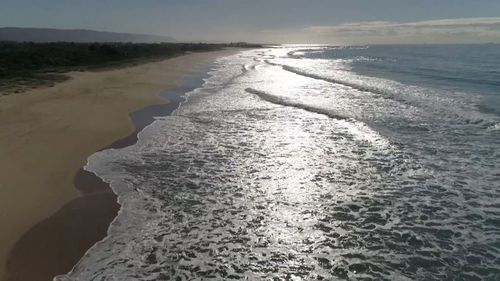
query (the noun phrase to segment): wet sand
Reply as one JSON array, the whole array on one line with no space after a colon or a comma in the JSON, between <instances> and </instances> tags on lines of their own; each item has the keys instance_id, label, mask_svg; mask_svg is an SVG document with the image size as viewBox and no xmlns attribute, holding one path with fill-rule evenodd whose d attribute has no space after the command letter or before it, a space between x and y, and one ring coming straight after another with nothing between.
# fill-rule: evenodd
<instances>
[{"instance_id":1,"label":"wet sand","mask_svg":"<svg viewBox=\"0 0 500 281\"><path fill-rule=\"evenodd\" d=\"M0 98L0 225L4 226L0 234L0 280L50 280L54 275L67 272L91 245L105 236L107 227L119 208L115 197L106 185L91 175L80 173L74 178L75 174L86 162L88 156L118 139L134 135L136 128L128 119L127 114L145 106L163 103L158 93L175 87L186 73L209 62L218 56L231 54L234 50L192 54L163 61L127 68L101 72L69 73L72 79L53 87ZM81 192L74 188L74 179ZM9 266L5 267L9 251Z\"/></svg>"}]
</instances>

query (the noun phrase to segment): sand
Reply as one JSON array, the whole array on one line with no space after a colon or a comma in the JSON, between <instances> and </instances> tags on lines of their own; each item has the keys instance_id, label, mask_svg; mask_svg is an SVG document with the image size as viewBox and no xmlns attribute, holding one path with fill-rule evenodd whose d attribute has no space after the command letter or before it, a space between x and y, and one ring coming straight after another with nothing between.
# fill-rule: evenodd
<instances>
[{"instance_id":1,"label":"sand","mask_svg":"<svg viewBox=\"0 0 500 281\"><path fill-rule=\"evenodd\" d=\"M107 226L118 209L114 196L104 186L102 193L97 187L84 196L74 187L73 180L76 173L86 162L88 156L115 141L132 133L134 128L127 114L148 105L164 102L157 94L175 86L185 74L219 56L234 53L234 49L216 52L196 53L161 61L120 69L98 72L77 72L69 73L72 79L49 88L31 90L24 93L0 97L0 226L0 280L28 280L30 272L53 266L53 272L59 274L71 267L91 244L105 234ZM7 257L13 246L22 237L23 242L16 244L16 250L9 259L10 278L7 278ZM75 229L75 224L84 225L88 231L65 236ZM64 252L46 251L48 246L59 243ZM40 260L39 269L25 266L35 264L27 259ZM76 243L66 237L82 236L82 243ZM64 261L68 264L54 265L51 260ZM89 209L84 215L76 210ZM37 280L51 280L41 275Z\"/></svg>"}]
</instances>

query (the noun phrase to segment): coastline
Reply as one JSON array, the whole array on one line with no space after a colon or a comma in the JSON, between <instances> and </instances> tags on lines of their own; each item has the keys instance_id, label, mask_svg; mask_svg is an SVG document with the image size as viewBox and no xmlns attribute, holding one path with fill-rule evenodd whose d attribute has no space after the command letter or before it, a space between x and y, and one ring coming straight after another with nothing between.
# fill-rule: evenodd
<instances>
[{"instance_id":1,"label":"coastline","mask_svg":"<svg viewBox=\"0 0 500 281\"><path fill-rule=\"evenodd\" d=\"M86 250L106 235L107 227L119 209L115 196L98 177L79 172L75 178L75 172L85 164L88 156L110 143L115 146L134 135L140 128L133 122L123 122L126 115L148 105L152 111L166 102L158 94L174 89L185 75L220 56L228 55L236 51L230 49L216 52L194 53L162 61L127 68L95 73L69 73L73 79L50 88L30 91L22 94L3 97L7 102L0 105L0 139L2 160L1 166L8 168L0 171L2 179L7 178L1 191L5 202L0 219L1 225L12 225L9 232L3 232L0 241L0 263L5 264L12 245L17 241L9 259L9 272L47 271L51 260L68 261L55 271L55 275L65 273L78 261ZM23 276L14 276L8 279L3 268L0 271L0 280L31 280ZM39 264L33 268L27 268L26 255ZM50 243L61 244L60 250L50 249ZM15 271L16 260L23 260L22 267ZM80 241L76 242L68 237L74 234ZM36 243L38 247L35 252L30 243ZM70 187L73 183L80 191ZM36 280L44 280L38 274ZM47 250L52 256L46 256ZM20 172L31 177L22 176ZM18 240L24 232L23 239ZM69 256L65 251L73 253Z\"/></svg>"}]
</instances>

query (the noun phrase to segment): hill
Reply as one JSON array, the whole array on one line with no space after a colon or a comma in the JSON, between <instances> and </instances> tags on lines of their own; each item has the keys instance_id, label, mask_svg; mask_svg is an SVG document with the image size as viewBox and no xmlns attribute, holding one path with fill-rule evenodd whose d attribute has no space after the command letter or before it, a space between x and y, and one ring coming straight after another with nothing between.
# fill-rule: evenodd
<instances>
[{"instance_id":1,"label":"hill","mask_svg":"<svg viewBox=\"0 0 500 281\"><path fill-rule=\"evenodd\" d=\"M176 42L176 40L170 37L164 36L148 35L140 34L122 33L106 32L80 29L70 30L59 29L39 28L27 28L5 27L0 29L0 41L29 42L45 43L48 42L73 42L80 43L103 42L119 42L142 43Z\"/></svg>"}]
</instances>

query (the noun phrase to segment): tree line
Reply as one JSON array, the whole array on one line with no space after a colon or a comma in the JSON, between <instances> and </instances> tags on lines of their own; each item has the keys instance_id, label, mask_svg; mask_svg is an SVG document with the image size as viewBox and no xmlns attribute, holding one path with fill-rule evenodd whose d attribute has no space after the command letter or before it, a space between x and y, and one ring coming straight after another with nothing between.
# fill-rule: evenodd
<instances>
[{"instance_id":1,"label":"tree line","mask_svg":"<svg viewBox=\"0 0 500 281\"><path fill-rule=\"evenodd\" d=\"M258 46L244 43L220 44L194 43L168 43L148 44L126 43L68 43L64 42L48 43L16 42L0 42L0 79L13 77L32 76L42 73L53 72L61 72L78 69L103 66L123 62L127 62L145 59L166 58L183 54L187 52L193 52L217 50L226 47L254 47Z\"/></svg>"}]
</instances>

